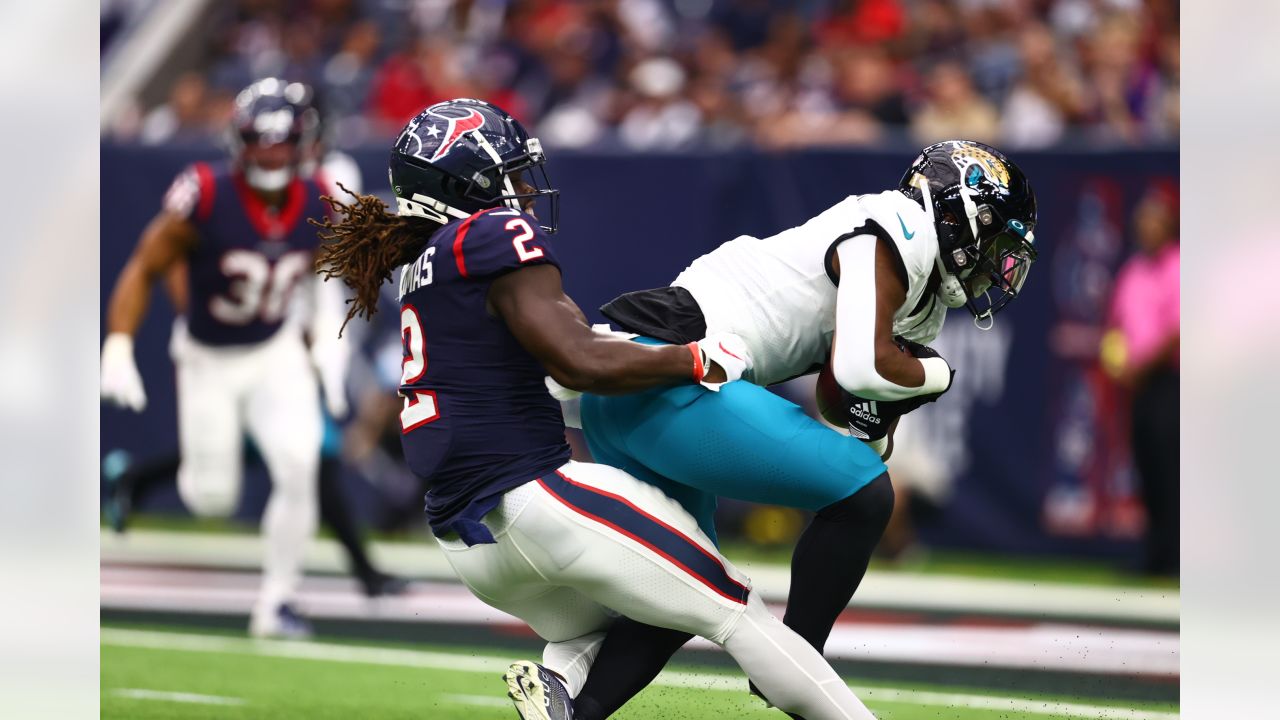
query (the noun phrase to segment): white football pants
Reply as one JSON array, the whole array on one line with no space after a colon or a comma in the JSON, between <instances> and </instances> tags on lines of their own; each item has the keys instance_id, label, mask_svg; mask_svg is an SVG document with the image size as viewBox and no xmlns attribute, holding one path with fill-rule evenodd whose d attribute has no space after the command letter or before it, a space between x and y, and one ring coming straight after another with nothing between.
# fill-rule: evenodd
<instances>
[{"instance_id":1,"label":"white football pants","mask_svg":"<svg viewBox=\"0 0 1280 720\"><path fill-rule=\"evenodd\" d=\"M570 693L578 694L615 612L645 623L700 635L724 647L774 705L812 720L873 720L873 716L814 648L770 614L757 594L749 591L749 579L723 558L686 510L659 490L609 466L571 462L553 474L507 492L499 506L483 518L498 542L468 547L459 539L439 540L455 572L478 598L527 622L548 643L543 665L567 678Z\"/></svg>"},{"instance_id":2,"label":"white football pants","mask_svg":"<svg viewBox=\"0 0 1280 720\"><path fill-rule=\"evenodd\" d=\"M227 516L237 508L242 484L242 449L246 430L261 453L272 481L272 491L261 523L265 549L262 591L254 611L255 621L264 621L294 595L301 580L304 552L317 527L319 458L323 429L315 374L300 335L286 326L268 341L255 346L217 347L200 344L177 328L170 348L176 365L181 463L178 475L178 489L187 508L198 516Z\"/></svg>"}]
</instances>

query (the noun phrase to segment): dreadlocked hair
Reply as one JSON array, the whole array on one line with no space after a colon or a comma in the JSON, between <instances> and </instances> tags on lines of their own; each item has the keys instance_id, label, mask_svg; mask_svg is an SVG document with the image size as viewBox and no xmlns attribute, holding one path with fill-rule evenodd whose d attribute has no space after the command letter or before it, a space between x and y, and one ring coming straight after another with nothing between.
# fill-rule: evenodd
<instances>
[{"instance_id":1,"label":"dreadlocked hair","mask_svg":"<svg viewBox=\"0 0 1280 720\"><path fill-rule=\"evenodd\" d=\"M377 313L380 286L389 278L394 269L415 259L440 224L423 218L390 214L385 203L374 195L357 195L339 183L338 187L356 200L350 205L328 195L320 197L330 208L329 216L320 221L309 217L308 222L320 229L319 236L323 242L317 256L315 269L324 279L337 278L355 293L355 297L347 300L349 307L339 335L353 318L361 316L368 320ZM337 224L332 220L339 215L343 217Z\"/></svg>"}]
</instances>

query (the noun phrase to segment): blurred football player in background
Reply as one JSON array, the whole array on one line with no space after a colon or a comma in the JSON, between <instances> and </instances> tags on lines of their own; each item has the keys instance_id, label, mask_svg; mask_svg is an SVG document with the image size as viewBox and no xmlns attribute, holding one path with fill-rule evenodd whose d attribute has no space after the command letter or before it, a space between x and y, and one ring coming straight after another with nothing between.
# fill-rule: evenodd
<instances>
[{"instance_id":1,"label":"blurred football player in background","mask_svg":"<svg viewBox=\"0 0 1280 720\"><path fill-rule=\"evenodd\" d=\"M601 308L608 318L644 343L681 344L708 334L731 333L742 337L754 362L743 379L714 394L667 387L614 398L590 394L581 397L580 420L594 460L619 468L659 488L689 510L713 539L716 496L815 511L795 550L785 623L821 651L835 622L857 588L894 507L894 492L884 465L897 419L948 391L954 373L946 361L925 345L939 334L948 308L966 307L982 328L1019 294L1034 257L1035 196L1025 175L997 149L972 141L947 141L926 147L893 191L849 197L805 223L768 238L740 237L695 260L669 287L625 294ZM580 719L606 718L649 682L690 635L674 630L657 630L624 618L610 634L576 703ZM819 370L817 406L829 422L848 428L852 437L841 436L764 387ZM552 386L558 397L573 396Z\"/></svg>"},{"instance_id":2,"label":"blurred football player in background","mask_svg":"<svg viewBox=\"0 0 1280 720\"><path fill-rule=\"evenodd\" d=\"M301 171L317 139L319 119L306 86L265 78L238 94L231 134L233 158L230 164L195 163L178 176L117 280L109 303L102 359L102 397L137 412L145 408L146 395L133 358L132 339L145 315L152 285L185 262L186 323L177 323L170 347L177 370L180 451L179 492L187 508L197 515L225 516L234 511L241 491L243 435L248 432L265 461L274 486L263 518L263 588L251 615L250 630L255 636L308 636L310 626L291 603L302 576L302 560L316 524L317 479L322 433L319 387L324 386L326 403L335 414L345 414L343 349L335 336L343 305L339 288L314 282L311 271L317 244L316 232L301 219L325 212L320 196L332 190ZM303 341L302 323L292 317L291 306L300 285L317 296L312 318L318 328L310 353ZM311 358L319 358L319 385Z\"/></svg>"},{"instance_id":3,"label":"blurred football player in background","mask_svg":"<svg viewBox=\"0 0 1280 720\"><path fill-rule=\"evenodd\" d=\"M345 379L350 351L346 342L335 342L340 315L329 313L327 328L309 317L317 303L293 302L291 311L298 310L297 323L307 329L312 361L324 383L323 434L319 475L319 513L321 522L330 529L347 554L350 568L365 596L374 597L402 593L408 586L403 579L382 572L373 563L365 549L361 530L342 488L342 430L338 422L347 412ZM118 533L125 532L131 512L155 490L175 479L182 457L175 451L133 463L118 454L104 465L112 469L104 473L108 490L104 498L104 507L111 526ZM350 156L326 146L323 121L311 147L304 150L305 160L299 168L303 177L318 175L332 187L340 187L358 193L363 186L358 166ZM189 294L187 261L183 258L173 263L165 278L164 286L176 314L172 339L184 337ZM246 449L246 458L249 465L262 463L261 454L249 439ZM332 291L342 287L334 283L327 289L324 301L329 308L334 306Z\"/></svg>"},{"instance_id":4,"label":"blurred football player in background","mask_svg":"<svg viewBox=\"0 0 1280 720\"><path fill-rule=\"evenodd\" d=\"M346 217L342 223L327 223L333 242L322 249L322 271L343 279L357 294L348 317L376 312L380 286L398 266L403 356L401 430L406 460L427 485L427 518L455 573L485 603L523 619L548 642L543 665L524 661L513 664L506 677L511 697L523 720L573 719L573 699L616 612L705 637L724 647L778 706L812 719L873 717L814 649L770 615L746 578L720 555L689 514L658 490L612 467L571 461L559 405L546 393L544 375L573 390L610 394L674 385L710 395L725 391L749 365L739 339L726 332L675 345L645 345L594 332L561 285L560 267L548 235L555 230L557 192L546 182L541 145L504 111L480 100L453 100L431 106L410 121L392 148L390 173L399 213L388 216L380 199L362 195L353 206L331 201ZM531 213L539 198L550 200L549 226Z\"/></svg>"},{"instance_id":5,"label":"blurred football player in background","mask_svg":"<svg viewBox=\"0 0 1280 720\"><path fill-rule=\"evenodd\" d=\"M1105 369L1131 397L1130 439L1134 464L1138 473L1148 522L1145 571L1151 574L1177 576L1179 571L1180 468L1179 464L1180 252L1176 188L1165 183L1151 187L1134 211L1133 232L1138 252L1121 267L1112 298L1106 333L1100 355Z\"/></svg>"}]
</instances>

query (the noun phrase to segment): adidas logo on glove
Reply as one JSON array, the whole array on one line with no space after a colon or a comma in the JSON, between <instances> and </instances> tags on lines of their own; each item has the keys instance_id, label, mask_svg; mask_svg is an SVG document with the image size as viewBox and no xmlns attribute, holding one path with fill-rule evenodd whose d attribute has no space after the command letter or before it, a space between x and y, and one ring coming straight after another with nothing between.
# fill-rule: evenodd
<instances>
[{"instance_id":1,"label":"adidas logo on glove","mask_svg":"<svg viewBox=\"0 0 1280 720\"><path fill-rule=\"evenodd\" d=\"M870 423L879 424L882 422L878 414L877 401L868 401L852 405L849 409L850 414Z\"/></svg>"}]
</instances>

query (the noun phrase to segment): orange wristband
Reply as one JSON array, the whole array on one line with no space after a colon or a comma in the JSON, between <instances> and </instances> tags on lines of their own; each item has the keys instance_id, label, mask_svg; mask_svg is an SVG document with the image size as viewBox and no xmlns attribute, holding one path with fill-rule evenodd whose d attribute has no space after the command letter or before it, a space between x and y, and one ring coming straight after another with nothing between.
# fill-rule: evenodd
<instances>
[{"instance_id":1,"label":"orange wristband","mask_svg":"<svg viewBox=\"0 0 1280 720\"><path fill-rule=\"evenodd\" d=\"M705 377L706 371L702 357L702 353L696 342L691 342L685 346L692 354L694 363L693 374L694 383L701 383Z\"/></svg>"}]
</instances>

